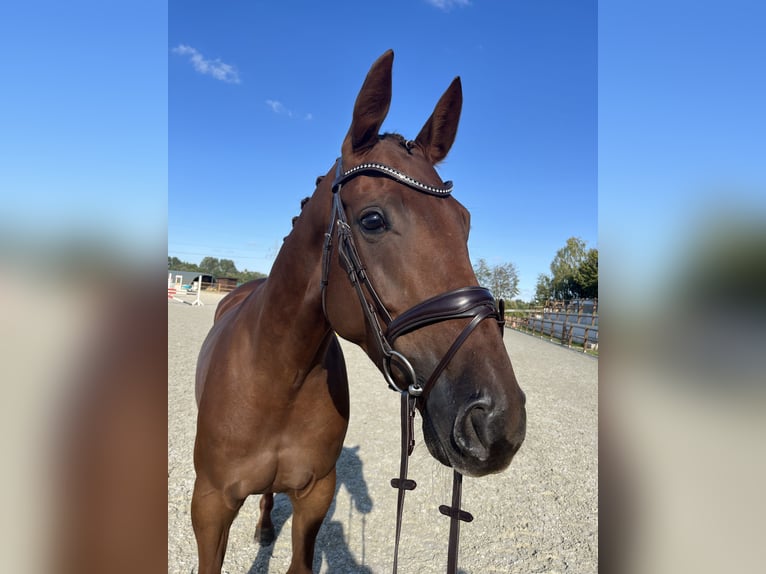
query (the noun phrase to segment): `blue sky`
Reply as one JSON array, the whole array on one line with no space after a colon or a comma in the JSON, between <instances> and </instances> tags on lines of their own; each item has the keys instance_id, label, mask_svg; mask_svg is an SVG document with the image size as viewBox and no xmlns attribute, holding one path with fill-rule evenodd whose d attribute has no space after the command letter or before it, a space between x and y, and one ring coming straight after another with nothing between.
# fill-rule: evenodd
<instances>
[{"instance_id":1,"label":"blue sky","mask_svg":"<svg viewBox=\"0 0 766 574\"><path fill-rule=\"evenodd\" d=\"M766 3L751 0L711 1L675 0L671 1L648 0L638 3L602 2L599 8L599 171L598 192L601 286L618 296L612 299L621 306L632 300L646 302L663 295L666 280L682 266L710 225L766 224L766 75L764 65L766 54Z\"/></svg>"},{"instance_id":2,"label":"blue sky","mask_svg":"<svg viewBox=\"0 0 766 574\"><path fill-rule=\"evenodd\" d=\"M597 41L596 2L526 2L408 1L347 3L279 2L207 2L174 0L169 3L168 59L169 127L168 254L195 263L205 256L233 259L238 268L267 272L299 206L300 199L312 193L315 177L329 170L349 125L354 100L372 62L389 47L395 51L392 105L383 129L414 137L453 78L462 76L464 103L458 138L439 173L455 182L455 195L472 213L471 256L496 264L512 262L519 268L521 297L531 298L538 274L546 272L553 257L569 236L578 236L597 248Z\"/></svg>"},{"instance_id":3,"label":"blue sky","mask_svg":"<svg viewBox=\"0 0 766 574\"><path fill-rule=\"evenodd\" d=\"M5 2L0 9L0 47L2 51L0 108L0 232L13 235L19 243L60 243L75 236L87 237L135 257L153 257L158 244L164 244L167 212L167 11L160 1L106 2L76 0L64 3L33 0L26 2Z\"/></svg>"},{"instance_id":4,"label":"blue sky","mask_svg":"<svg viewBox=\"0 0 766 574\"><path fill-rule=\"evenodd\" d=\"M472 257L517 264L525 298L567 236L578 235L600 250L603 289L613 277L615 293L647 293L683 256L687 238L704 232L705 218L730 212L766 219L766 81L764 73L766 4L752 0L600 3L597 21L593 3L561 1L497 2L473 1L444 9L424 1L354 4L354 22L331 7L295 2L174 2L168 6L154 0L76 0L66 3L34 0L1 4L0 47L5 55L0 105L0 250L17 241L58 242L71 233L94 233L95 242L120 243L163 265L166 252L194 262L207 254L234 259L240 268L267 271L302 197L311 193L315 176L328 170L348 126L354 98L372 61L387 48L395 48L393 103L385 128L414 136L455 74L463 78L465 104L457 140L440 173L456 183L455 195L473 211ZM214 76L218 62L231 66L230 76Z\"/></svg>"}]
</instances>

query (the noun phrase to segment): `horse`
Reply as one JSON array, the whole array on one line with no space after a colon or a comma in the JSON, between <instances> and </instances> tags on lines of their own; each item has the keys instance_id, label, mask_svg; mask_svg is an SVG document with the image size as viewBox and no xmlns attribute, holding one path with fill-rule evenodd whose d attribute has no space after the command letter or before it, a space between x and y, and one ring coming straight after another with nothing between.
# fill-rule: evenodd
<instances>
[{"instance_id":1,"label":"horse","mask_svg":"<svg viewBox=\"0 0 766 574\"><path fill-rule=\"evenodd\" d=\"M526 423L525 396L518 384L496 323L485 318L499 318L493 296L478 284L468 255L469 212L451 195L452 183L442 181L435 168L447 155L455 139L462 106L461 80L456 76L413 141L397 134L379 133L391 102L393 51L389 50L373 63L356 98L350 127L341 145L341 155L318 184L285 238L267 279L243 285L222 300L213 325L200 350L196 371L197 429L194 450L195 481L191 509L199 559L199 574L220 573L230 527L247 496L262 493L256 532L264 545L274 540L270 514L274 493L287 493L293 507L291 573L311 573L316 536L335 493L336 467L349 421L348 381L339 336L361 347L382 372L390 387L408 397L421 414L424 440L431 455L441 463L471 477L504 471L524 440Z\"/></svg>"}]
</instances>

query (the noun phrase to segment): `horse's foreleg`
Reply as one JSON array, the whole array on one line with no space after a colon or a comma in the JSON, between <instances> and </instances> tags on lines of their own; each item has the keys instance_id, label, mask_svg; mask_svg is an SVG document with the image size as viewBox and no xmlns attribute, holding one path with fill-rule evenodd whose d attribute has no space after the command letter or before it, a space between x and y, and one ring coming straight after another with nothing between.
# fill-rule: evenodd
<instances>
[{"instance_id":1,"label":"horse's foreleg","mask_svg":"<svg viewBox=\"0 0 766 574\"><path fill-rule=\"evenodd\" d=\"M309 492L290 492L293 508L292 539L293 554L288 574L302 574L311 573L314 555L314 548L318 531L334 497L336 480L336 471L334 467L330 474L315 483Z\"/></svg>"},{"instance_id":2,"label":"horse's foreleg","mask_svg":"<svg viewBox=\"0 0 766 574\"><path fill-rule=\"evenodd\" d=\"M260 503L260 513L254 535L254 540L263 546L271 545L275 539L275 532L273 523L270 515L274 505L274 497L273 493L265 493L261 496Z\"/></svg>"},{"instance_id":3,"label":"horse's foreleg","mask_svg":"<svg viewBox=\"0 0 766 574\"><path fill-rule=\"evenodd\" d=\"M230 527L243 501L239 501L234 508L227 504L221 491L213 489L202 483L198 478L195 483L191 506L192 524L197 542L199 563L198 574L220 574L226 548Z\"/></svg>"}]
</instances>

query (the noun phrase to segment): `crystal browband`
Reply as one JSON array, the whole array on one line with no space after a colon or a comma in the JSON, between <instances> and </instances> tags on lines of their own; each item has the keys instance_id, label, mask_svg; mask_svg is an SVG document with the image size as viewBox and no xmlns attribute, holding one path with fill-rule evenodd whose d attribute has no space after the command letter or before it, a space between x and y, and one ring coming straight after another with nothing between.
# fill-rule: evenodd
<instances>
[{"instance_id":1,"label":"crystal browband","mask_svg":"<svg viewBox=\"0 0 766 574\"><path fill-rule=\"evenodd\" d=\"M381 173L393 179L418 191L432 195L439 196L446 196L450 195L453 189L453 185L451 181L447 181L443 187L435 187L421 182L388 165L371 162L358 165L342 173L337 173L335 180L333 183L333 189L354 177L364 172L374 172ZM339 158L338 162L339 172L341 168L340 159Z\"/></svg>"}]
</instances>

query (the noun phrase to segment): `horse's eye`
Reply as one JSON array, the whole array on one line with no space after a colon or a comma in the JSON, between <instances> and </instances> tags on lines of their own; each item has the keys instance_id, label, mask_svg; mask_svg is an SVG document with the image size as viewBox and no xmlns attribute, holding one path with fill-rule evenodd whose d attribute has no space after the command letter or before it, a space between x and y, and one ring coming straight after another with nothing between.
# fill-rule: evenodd
<instances>
[{"instance_id":1,"label":"horse's eye","mask_svg":"<svg viewBox=\"0 0 766 574\"><path fill-rule=\"evenodd\" d=\"M386 229L386 223L382 214L377 211L370 211L362 216L360 219L360 224L365 231L372 232L380 232Z\"/></svg>"}]
</instances>

